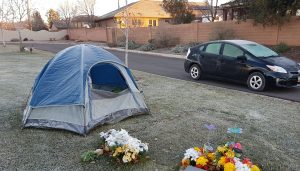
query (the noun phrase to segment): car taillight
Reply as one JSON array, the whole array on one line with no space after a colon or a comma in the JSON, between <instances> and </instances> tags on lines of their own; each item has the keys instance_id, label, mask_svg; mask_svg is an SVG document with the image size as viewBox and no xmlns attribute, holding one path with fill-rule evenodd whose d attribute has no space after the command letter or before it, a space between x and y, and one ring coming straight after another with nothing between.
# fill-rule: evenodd
<instances>
[{"instance_id":1,"label":"car taillight","mask_svg":"<svg viewBox=\"0 0 300 171\"><path fill-rule=\"evenodd\" d=\"M188 57L191 51L189 47L186 57L187 58Z\"/></svg>"}]
</instances>

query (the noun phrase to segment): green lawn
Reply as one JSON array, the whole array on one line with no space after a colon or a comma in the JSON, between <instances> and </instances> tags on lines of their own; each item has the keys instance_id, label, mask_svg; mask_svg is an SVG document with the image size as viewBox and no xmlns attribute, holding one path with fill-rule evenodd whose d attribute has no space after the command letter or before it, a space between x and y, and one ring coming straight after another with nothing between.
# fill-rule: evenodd
<instances>
[{"instance_id":1,"label":"green lawn","mask_svg":"<svg viewBox=\"0 0 300 171\"><path fill-rule=\"evenodd\" d=\"M207 131L202 126L206 123L213 123L219 128L212 138L215 146L234 139L231 135L226 134L226 128L234 126L243 127L244 133L238 137L244 147L244 153L248 156L264 170L299 170L299 157L300 138L299 119L300 107L299 103L288 101L242 92L164 77L137 71L133 72L145 94L146 102L151 111L151 115L143 115L127 119L113 125L106 125L98 127L85 137L65 131L57 130L33 129L21 129L22 112L31 87L36 76L53 54L36 50L33 54L16 52L16 47L10 46L6 49L0 48L0 161L0 170L178 170L178 166L186 149L195 146L199 146L206 142ZM112 163L110 159L102 158L94 163L80 163L80 156L84 151L97 149L100 139L98 134L111 128L120 129L126 129L132 135L143 141L149 143L149 160L135 165L122 166Z\"/></svg>"}]
</instances>

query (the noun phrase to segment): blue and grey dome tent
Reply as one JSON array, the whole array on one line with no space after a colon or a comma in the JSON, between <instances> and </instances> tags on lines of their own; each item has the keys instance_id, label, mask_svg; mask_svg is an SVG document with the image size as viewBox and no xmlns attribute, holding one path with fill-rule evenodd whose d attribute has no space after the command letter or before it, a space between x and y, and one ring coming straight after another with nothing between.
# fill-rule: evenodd
<instances>
[{"instance_id":1,"label":"blue and grey dome tent","mask_svg":"<svg viewBox=\"0 0 300 171\"><path fill-rule=\"evenodd\" d=\"M92 45L77 45L68 48L60 52L46 64L36 79L26 106L23 117L23 127L55 128L69 130L81 134L85 134L97 125L101 125L107 123L114 123L130 116L148 113L148 109L132 75L129 69L124 65L122 61L112 54L107 51Z\"/></svg>"}]
</instances>

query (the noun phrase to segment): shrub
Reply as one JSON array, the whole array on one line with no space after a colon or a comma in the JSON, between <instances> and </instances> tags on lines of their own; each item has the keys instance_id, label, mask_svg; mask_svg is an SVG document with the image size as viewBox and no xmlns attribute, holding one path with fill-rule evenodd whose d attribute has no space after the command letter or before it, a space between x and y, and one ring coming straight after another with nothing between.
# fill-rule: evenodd
<instances>
[{"instance_id":1,"label":"shrub","mask_svg":"<svg viewBox=\"0 0 300 171\"><path fill-rule=\"evenodd\" d=\"M214 40L219 40L234 39L236 38L234 30L230 28L226 28L219 24L217 25L213 28L211 33L209 34L209 38L211 41Z\"/></svg>"},{"instance_id":2,"label":"shrub","mask_svg":"<svg viewBox=\"0 0 300 171\"><path fill-rule=\"evenodd\" d=\"M276 51L278 53L282 53L286 52L290 50L290 48L286 43L282 42L281 42L275 46L274 45L274 49L273 47L274 51Z\"/></svg>"},{"instance_id":3,"label":"shrub","mask_svg":"<svg viewBox=\"0 0 300 171\"><path fill-rule=\"evenodd\" d=\"M154 43L156 46L156 47L160 48L164 48L174 46L178 44L179 42L179 38L177 37L173 37L169 36L164 33L162 33L157 36L160 36L155 39L150 39L150 41L149 39L150 43Z\"/></svg>"},{"instance_id":4,"label":"shrub","mask_svg":"<svg viewBox=\"0 0 300 171\"><path fill-rule=\"evenodd\" d=\"M136 49L140 47L141 46L134 41L130 40L128 42L128 49ZM126 46L126 42L124 41L120 41L122 42L118 42L117 45L117 46L121 47L125 47Z\"/></svg>"},{"instance_id":5,"label":"shrub","mask_svg":"<svg viewBox=\"0 0 300 171\"><path fill-rule=\"evenodd\" d=\"M115 43L107 43L108 47L117 47L117 44Z\"/></svg>"},{"instance_id":6,"label":"shrub","mask_svg":"<svg viewBox=\"0 0 300 171\"><path fill-rule=\"evenodd\" d=\"M64 38L64 40L70 40L70 39L69 35L65 35Z\"/></svg>"},{"instance_id":7,"label":"shrub","mask_svg":"<svg viewBox=\"0 0 300 171\"><path fill-rule=\"evenodd\" d=\"M186 53L188 50L190 48L198 45L202 43L200 42L191 42L187 44L176 45L173 49L172 47L171 52L176 53Z\"/></svg>"},{"instance_id":8,"label":"shrub","mask_svg":"<svg viewBox=\"0 0 300 171\"><path fill-rule=\"evenodd\" d=\"M153 43L147 43L143 45L139 48L138 49L138 50L145 51L149 51L157 49L156 45Z\"/></svg>"},{"instance_id":9,"label":"shrub","mask_svg":"<svg viewBox=\"0 0 300 171\"><path fill-rule=\"evenodd\" d=\"M21 40L17 38L13 38L12 37L11 42L19 42Z\"/></svg>"},{"instance_id":10,"label":"shrub","mask_svg":"<svg viewBox=\"0 0 300 171\"><path fill-rule=\"evenodd\" d=\"M24 38L23 41L28 41L28 38Z\"/></svg>"}]
</instances>

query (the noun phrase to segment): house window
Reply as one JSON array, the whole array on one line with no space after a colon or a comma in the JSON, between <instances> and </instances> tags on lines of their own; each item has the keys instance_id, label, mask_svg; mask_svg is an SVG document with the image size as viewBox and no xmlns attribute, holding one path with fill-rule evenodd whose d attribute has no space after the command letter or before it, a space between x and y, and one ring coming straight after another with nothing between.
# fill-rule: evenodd
<instances>
[{"instance_id":1,"label":"house window","mask_svg":"<svg viewBox=\"0 0 300 171\"><path fill-rule=\"evenodd\" d=\"M157 24L156 20L153 20L153 26L157 26Z\"/></svg>"},{"instance_id":2,"label":"house window","mask_svg":"<svg viewBox=\"0 0 300 171\"><path fill-rule=\"evenodd\" d=\"M152 26L152 20L149 20L149 25L147 26Z\"/></svg>"}]
</instances>

